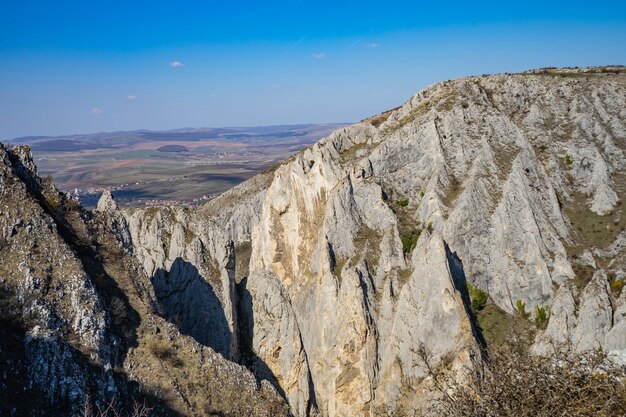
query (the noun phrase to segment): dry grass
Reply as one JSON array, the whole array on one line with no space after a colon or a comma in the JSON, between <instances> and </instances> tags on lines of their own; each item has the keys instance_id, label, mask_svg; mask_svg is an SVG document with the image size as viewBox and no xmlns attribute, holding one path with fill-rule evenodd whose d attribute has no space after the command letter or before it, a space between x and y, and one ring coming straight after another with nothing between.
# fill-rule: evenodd
<instances>
[{"instance_id":1,"label":"dry grass","mask_svg":"<svg viewBox=\"0 0 626 417\"><path fill-rule=\"evenodd\" d=\"M597 75L617 75L625 72L624 66L605 66L603 67L597 67L580 69L578 68L560 68L550 67L524 72L518 75L531 76L548 76L553 77L574 78L587 77Z\"/></svg>"},{"instance_id":2,"label":"dry grass","mask_svg":"<svg viewBox=\"0 0 626 417\"><path fill-rule=\"evenodd\" d=\"M442 203L447 207L452 207L457 198L458 198L464 189L462 185L455 177L451 177L445 196L442 200Z\"/></svg>"},{"instance_id":3,"label":"dry grass","mask_svg":"<svg viewBox=\"0 0 626 417\"><path fill-rule=\"evenodd\" d=\"M184 362L178 355L176 351L172 345L168 343L161 339L154 339L148 342L148 349L150 353L156 358L167 363L171 366L177 368L181 368L184 366Z\"/></svg>"},{"instance_id":4,"label":"dry grass","mask_svg":"<svg viewBox=\"0 0 626 417\"><path fill-rule=\"evenodd\" d=\"M355 144L349 148L341 152L341 162L344 164L352 163L356 162L359 158L364 156L367 152L370 147L366 142L362 142L364 143L359 143Z\"/></svg>"},{"instance_id":5,"label":"dry grass","mask_svg":"<svg viewBox=\"0 0 626 417\"><path fill-rule=\"evenodd\" d=\"M487 302L480 311L476 311L476 315L481 332L488 346L496 348L512 340L526 345L530 344L534 336L536 330L531 322L518 315L510 315L493 303Z\"/></svg>"},{"instance_id":6,"label":"dry grass","mask_svg":"<svg viewBox=\"0 0 626 417\"><path fill-rule=\"evenodd\" d=\"M251 242L245 241L236 245L235 250L235 276L238 283L244 276L248 276L249 272L249 265L252 249Z\"/></svg>"},{"instance_id":7,"label":"dry grass","mask_svg":"<svg viewBox=\"0 0 626 417\"><path fill-rule=\"evenodd\" d=\"M604 248L612 243L615 239L624 229L626 225L626 212L620 203L612 214L604 216L599 215L591 211L587 204L587 196L582 193L575 193L571 202L567 202L565 206L564 211L571 223L575 238L583 247L590 248L595 247L600 248Z\"/></svg>"},{"instance_id":8,"label":"dry grass","mask_svg":"<svg viewBox=\"0 0 626 417\"><path fill-rule=\"evenodd\" d=\"M333 275L336 277L340 287L341 284L342 276L342 271L348 260L347 258L338 258L335 263L334 267L332 270Z\"/></svg>"},{"instance_id":9,"label":"dry grass","mask_svg":"<svg viewBox=\"0 0 626 417\"><path fill-rule=\"evenodd\" d=\"M417 118L422 115L426 113L432 108L432 104L430 99L426 99L414 107L409 113L409 114L390 125L384 129L383 134L389 136L404 127L408 124L412 122Z\"/></svg>"},{"instance_id":10,"label":"dry grass","mask_svg":"<svg viewBox=\"0 0 626 417\"><path fill-rule=\"evenodd\" d=\"M355 251L357 255L362 255L367 264L372 267L377 268L380 256L380 242L382 237L381 233L375 230L371 229L362 223L354 239Z\"/></svg>"},{"instance_id":11,"label":"dry grass","mask_svg":"<svg viewBox=\"0 0 626 417\"><path fill-rule=\"evenodd\" d=\"M392 113L400 108L400 106L391 109L370 118L362 120L363 123L369 123L375 127L377 127L377 128L384 123L388 119L391 114Z\"/></svg>"}]
</instances>

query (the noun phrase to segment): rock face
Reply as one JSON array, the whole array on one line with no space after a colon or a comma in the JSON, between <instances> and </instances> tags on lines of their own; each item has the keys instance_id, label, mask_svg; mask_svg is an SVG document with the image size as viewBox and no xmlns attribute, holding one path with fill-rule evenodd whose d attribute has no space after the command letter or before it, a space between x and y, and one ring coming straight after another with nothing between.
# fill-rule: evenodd
<instances>
[{"instance_id":1,"label":"rock face","mask_svg":"<svg viewBox=\"0 0 626 417\"><path fill-rule=\"evenodd\" d=\"M228 359L237 358L236 312L234 308L234 247L226 237L214 232L210 223L196 222L185 209L170 208L161 210L137 211L129 214L126 218L130 232L134 252L152 282L161 314L170 321L177 324L182 332L191 336L204 345L210 346Z\"/></svg>"},{"instance_id":2,"label":"rock face","mask_svg":"<svg viewBox=\"0 0 626 417\"><path fill-rule=\"evenodd\" d=\"M268 335L253 333L255 352L269 366L295 411L304 411L303 385L293 384L290 373L310 374L315 396L308 399L322 415L410 415L421 408L419 391L427 381L416 351L418 344L451 369L475 353L477 339L457 288L464 288L464 277L489 294L490 299L505 311L514 314L519 301L533 317L539 309L554 309L548 329L538 336L537 350L556 328L558 336L580 349L602 347L613 350L626 350L621 324L612 319L622 309L615 290L623 280L623 242L624 212L618 199L624 193L624 169L626 77L622 69L572 70L460 79L432 85L399 108L334 133L278 168L265 194L260 216L251 233L250 290L266 296L281 282L279 299L287 300L284 314L276 316L272 309L255 311L253 328L289 328L288 334L274 336L273 346L292 346L287 354L263 347ZM455 279L446 265L447 251L455 252L462 263L463 279ZM251 282L270 273L272 283L258 290ZM304 349L309 370L302 370ZM609 275L596 270L605 264Z\"/></svg>"},{"instance_id":3,"label":"rock face","mask_svg":"<svg viewBox=\"0 0 626 417\"><path fill-rule=\"evenodd\" d=\"M226 359L210 347L179 333L188 331L183 325L177 328L160 317L160 287L153 285L134 255L127 223L111 196L106 194L94 214L83 210L77 202L57 191L51 183L37 177L28 147L8 148L0 145L0 308L0 354L3 364L0 370L0 415L80 415L86 402L91 401L94 406L102 406L113 400L121 410L132 405L134 400L152 407L155 415L288 415L287 405L276 390L267 382L259 383L247 369ZM190 269L176 262L170 275L181 274L190 279ZM226 350L231 345L218 345Z\"/></svg>"},{"instance_id":4,"label":"rock face","mask_svg":"<svg viewBox=\"0 0 626 417\"><path fill-rule=\"evenodd\" d=\"M483 338L471 309L468 284L483 290L501 311L522 316L520 306L541 324L532 351L548 355L556 349L606 349L626 358L626 291L621 291L626 275L626 213L621 203L626 185L626 71L621 66L587 69L541 70L521 74L472 77L434 84L395 109L337 131L284 163L246 182L205 205L193 208L170 207L120 210L109 195L105 195L90 221L74 222L103 247L114 249L118 262L104 269L112 276L124 266L128 271L113 279L139 316L160 343L150 345L143 337L124 354L117 353L111 324L112 297L101 297L89 271L79 274L65 299L90 299L88 319L69 317L82 346L100 363L121 363L128 378L145 383L165 375L174 387L171 402L184 414L195 414L203 406L224 410L224 404L199 405L197 397L215 388L225 393L239 377L247 381L245 398L267 400L253 411L259 415L281 409L281 396L294 416L353 416L422 415L428 410L430 380L426 365L457 372L479 354ZM54 319L37 306L48 306L39 294L29 311L43 316L27 328L24 362L36 364L43 351L65 358L68 335L59 338L64 344L51 343ZM15 263L12 274L33 291L42 288L34 265ZM3 229L8 240L25 227L13 213ZM97 385L119 390L120 385L103 372ZM167 340L189 353L172 355ZM260 382L257 389L251 374L229 360L243 363ZM195 387L185 387L183 375L194 375ZM169 364L167 371L156 372L157 363ZM30 348L36 338L47 340L46 344ZM5 152L20 161L20 149ZM140 358L161 359L143 365ZM54 307L66 315L76 310ZM22 287L13 285L17 300Z\"/></svg>"}]
</instances>

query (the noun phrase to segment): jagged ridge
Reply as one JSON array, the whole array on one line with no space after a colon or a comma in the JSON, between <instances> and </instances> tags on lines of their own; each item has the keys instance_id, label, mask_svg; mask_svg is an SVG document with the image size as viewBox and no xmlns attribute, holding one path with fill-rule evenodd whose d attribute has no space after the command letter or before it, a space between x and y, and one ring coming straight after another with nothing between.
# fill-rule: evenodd
<instances>
[{"instance_id":1,"label":"jagged ridge","mask_svg":"<svg viewBox=\"0 0 626 417\"><path fill-rule=\"evenodd\" d=\"M132 406L134 401L145 402L158 415L253 415L268 416L288 414L287 406L277 392L267 383L259 384L250 372L189 337L182 335L177 327L158 316L159 307L149 278L135 259L126 221L111 198L106 194L94 213L86 211L68 195L58 192L50 181L39 179L28 147L6 148L0 144L0 257L1 355L5 363L0 380L0 415L78 415L88 401L100 406L113 400L120 409Z\"/></svg>"}]
</instances>

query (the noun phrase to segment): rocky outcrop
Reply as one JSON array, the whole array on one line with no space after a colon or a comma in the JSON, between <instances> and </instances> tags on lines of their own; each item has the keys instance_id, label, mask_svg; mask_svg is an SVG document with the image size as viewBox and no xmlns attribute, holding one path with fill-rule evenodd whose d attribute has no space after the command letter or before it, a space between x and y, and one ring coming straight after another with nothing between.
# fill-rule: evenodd
<instances>
[{"instance_id":1,"label":"rocky outcrop","mask_svg":"<svg viewBox=\"0 0 626 417\"><path fill-rule=\"evenodd\" d=\"M118 206L113 196L109 190L105 190L99 200L97 204L96 211L108 213L115 213L116 210L118 210Z\"/></svg>"},{"instance_id":2,"label":"rocky outcrop","mask_svg":"<svg viewBox=\"0 0 626 417\"><path fill-rule=\"evenodd\" d=\"M377 399L379 415L398 413L408 415L424 414L426 410L420 408L420 396L414 394L425 391L423 385L428 382L429 374L423 353L427 353L430 361L457 369L470 365L470 355L478 355L478 345L472 343L473 337L472 323L467 315L460 291L456 288L450 265L448 250L439 233L435 232L432 236L420 238L416 248L411 257L411 262L414 266L410 277L399 293L391 330L389 336L381 347L381 364Z\"/></svg>"},{"instance_id":3,"label":"rocky outcrop","mask_svg":"<svg viewBox=\"0 0 626 417\"><path fill-rule=\"evenodd\" d=\"M622 357L624 362L626 362L626 291L622 291L621 295L617 301L613 315L613 321L612 326L606 334L603 346L604 349L610 352L614 352L618 354Z\"/></svg>"},{"instance_id":4,"label":"rocky outcrop","mask_svg":"<svg viewBox=\"0 0 626 417\"><path fill-rule=\"evenodd\" d=\"M292 412L297 415L309 415L316 409L315 396L308 363L297 321L288 296L275 276L267 271L254 271L246 280L245 292L239 301L244 306L242 319L245 323L246 334L252 340L247 354L251 355L252 368L260 379L270 381L280 388L292 407ZM267 320L271 317L276 320Z\"/></svg>"},{"instance_id":5,"label":"rocky outcrop","mask_svg":"<svg viewBox=\"0 0 626 417\"><path fill-rule=\"evenodd\" d=\"M552 308L551 318L546 330L537 337L537 341L533 347L537 353L549 354L555 350L573 350L577 352L582 352L599 349L625 356L626 350L626 341L624 330L624 292L616 301L614 306L606 273L602 270L598 270L584 289L577 304L574 290L571 285L563 285L559 290Z\"/></svg>"},{"instance_id":6,"label":"rocky outcrop","mask_svg":"<svg viewBox=\"0 0 626 417\"><path fill-rule=\"evenodd\" d=\"M546 330L537 336L533 349L535 354L549 355L557 351L573 349L573 338L577 322L576 310L577 311L576 299L578 298L575 286L571 283L565 283L559 288L555 296L551 311L551 317Z\"/></svg>"},{"instance_id":7,"label":"rocky outcrop","mask_svg":"<svg viewBox=\"0 0 626 417\"><path fill-rule=\"evenodd\" d=\"M59 225L49 213L58 205L60 197L50 185L40 181L36 173L28 147L4 148L0 149L0 210L1 250L0 281L2 289L2 320L5 325L10 323L22 340L25 349L16 351L16 357L23 360L4 371L2 391L7 392L18 387L6 386L12 375L26 374L28 381L21 381L29 392L38 391L53 409L64 401L70 401L73 412L80 407L79 399L83 399L94 389L102 399L111 398L116 394L116 387L111 384L114 336L108 329L109 319L104 303L78 257L59 231ZM102 369L98 374L85 371L87 359L101 363ZM74 340L74 347L67 343L68 336ZM15 404L15 411L24 410ZM3 352L10 348L3 346Z\"/></svg>"},{"instance_id":8,"label":"rocky outcrop","mask_svg":"<svg viewBox=\"0 0 626 417\"><path fill-rule=\"evenodd\" d=\"M205 415L210 414L271 416L289 414L285 402L271 385L259 382L243 367L225 359L213 349L181 334L180 330L157 315L159 294L133 256L128 224L110 195L106 194L94 213L83 210L75 200L57 191L51 183L38 177L28 147L9 148L0 145L0 352L4 364L0 371L0 415L79 415L88 401L99 407L113 400L120 409L132 406L134 401L145 402L156 415Z\"/></svg>"},{"instance_id":9,"label":"rocky outcrop","mask_svg":"<svg viewBox=\"0 0 626 417\"><path fill-rule=\"evenodd\" d=\"M126 217L134 251L144 270L151 280L161 314L170 321L176 323L182 332L188 334L206 346L210 346L228 359L236 358L238 353L236 313L234 306L234 246L220 233L212 233L211 226L191 217L187 210L176 208L148 210L136 210Z\"/></svg>"}]
</instances>

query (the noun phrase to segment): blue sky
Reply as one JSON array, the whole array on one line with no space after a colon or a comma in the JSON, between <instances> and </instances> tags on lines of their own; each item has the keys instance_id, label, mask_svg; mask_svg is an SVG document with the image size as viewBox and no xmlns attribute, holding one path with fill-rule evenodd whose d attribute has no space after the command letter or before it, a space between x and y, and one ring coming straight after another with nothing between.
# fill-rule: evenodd
<instances>
[{"instance_id":1,"label":"blue sky","mask_svg":"<svg viewBox=\"0 0 626 417\"><path fill-rule=\"evenodd\" d=\"M186 127L233 126L356 121L405 102L413 93L436 81L467 75L519 71L536 67L626 64L626 1L606 0L602 2L552 1L418 2L392 1L217 1L48 1L0 0L0 140L27 135L49 135L137 129L170 129Z\"/></svg>"}]
</instances>

